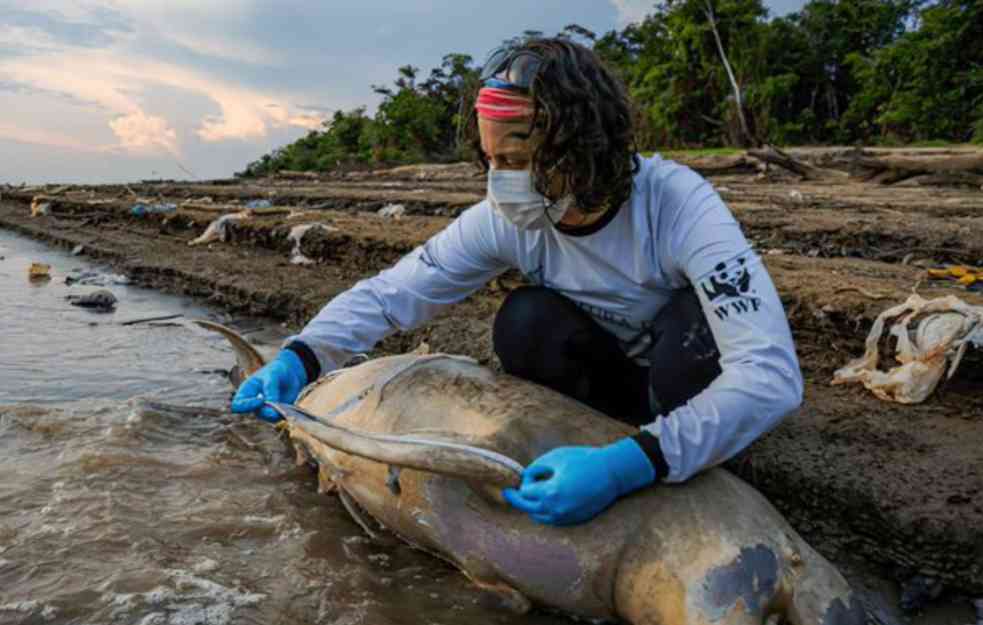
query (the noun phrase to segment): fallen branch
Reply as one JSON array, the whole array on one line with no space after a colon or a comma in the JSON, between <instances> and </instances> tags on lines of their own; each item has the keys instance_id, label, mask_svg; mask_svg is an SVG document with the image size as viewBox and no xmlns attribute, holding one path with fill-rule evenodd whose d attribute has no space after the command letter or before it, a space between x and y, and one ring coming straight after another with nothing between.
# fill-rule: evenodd
<instances>
[{"instance_id":1,"label":"fallen branch","mask_svg":"<svg viewBox=\"0 0 983 625\"><path fill-rule=\"evenodd\" d=\"M760 149L752 149L747 151L748 155L763 162L776 165L792 172L807 180L839 180L844 181L850 176L845 172L817 167L796 159L769 144Z\"/></svg>"},{"instance_id":2,"label":"fallen branch","mask_svg":"<svg viewBox=\"0 0 983 625\"><path fill-rule=\"evenodd\" d=\"M118 325L125 326L130 326L149 322L162 321L183 317L183 314L174 314L170 315L136 319L122 322Z\"/></svg>"},{"instance_id":3,"label":"fallen branch","mask_svg":"<svg viewBox=\"0 0 983 625\"><path fill-rule=\"evenodd\" d=\"M864 168L878 170L892 170L925 173L939 172L943 173L958 172L973 172L983 174L983 152L978 154L960 155L944 158L924 158L888 156L878 158L864 155L857 155L852 161L857 165Z\"/></svg>"},{"instance_id":4,"label":"fallen branch","mask_svg":"<svg viewBox=\"0 0 983 625\"><path fill-rule=\"evenodd\" d=\"M858 151L848 157L848 165L856 178L868 182L884 185L890 185L916 177L918 184L948 186L960 185L983 186L983 153L963 154L944 158L892 156L876 157L862 151Z\"/></svg>"}]
</instances>

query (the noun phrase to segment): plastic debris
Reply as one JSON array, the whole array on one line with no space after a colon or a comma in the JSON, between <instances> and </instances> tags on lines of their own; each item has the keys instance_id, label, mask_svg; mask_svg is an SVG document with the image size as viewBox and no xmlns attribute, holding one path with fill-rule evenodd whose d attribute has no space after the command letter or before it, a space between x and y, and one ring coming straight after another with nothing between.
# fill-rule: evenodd
<instances>
[{"instance_id":1,"label":"plastic debris","mask_svg":"<svg viewBox=\"0 0 983 625\"><path fill-rule=\"evenodd\" d=\"M210 223L203 234L188 243L189 246L195 246L210 243L216 241L224 242L228 240L229 236L229 227L231 223L244 220L251 218L251 214L247 211L223 215Z\"/></svg>"},{"instance_id":2,"label":"plastic debris","mask_svg":"<svg viewBox=\"0 0 983 625\"><path fill-rule=\"evenodd\" d=\"M401 204L389 204L380 209L377 213L379 216L388 218L399 219L406 215L406 207Z\"/></svg>"},{"instance_id":3,"label":"plastic debris","mask_svg":"<svg viewBox=\"0 0 983 625\"><path fill-rule=\"evenodd\" d=\"M121 274L107 274L94 271L84 271L71 274L65 277L65 285L103 286L114 285L125 285L130 284L131 280L126 276Z\"/></svg>"},{"instance_id":4,"label":"plastic debris","mask_svg":"<svg viewBox=\"0 0 983 625\"><path fill-rule=\"evenodd\" d=\"M138 202L133 205L130 212L133 216L140 217L151 214L167 214L176 212L178 205L171 203L148 203Z\"/></svg>"},{"instance_id":5,"label":"plastic debris","mask_svg":"<svg viewBox=\"0 0 983 625\"><path fill-rule=\"evenodd\" d=\"M268 208L272 207L272 203L268 200L264 199L258 199L249 201L243 206L248 209L257 209Z\"/></svg>"},{"instance_id":6,"label":"plastic debris","mask_svg":"<svg viewBox=\"0 0 983 625\"><path fill-rule=\"evenodd\" d=\"M983 348L983 307L971 306L955 296L926 300L917 295L911 295L908 300L881 313L875 321L866 340L865 354L835 372L832 385L859 382L881 399L906 404L920 403L930 396L944 375L949 379L953 376L970 344ZM901 364L887 371L878 370L881 338L890 321L889 335L896 338L896 360Z\"/></svg>"},{"instance_id":7,"label":"plastic debris","mask_svg":"<svg viewBox=\"0 0 983 625\"><path fill-rule=\"evenodd\" d=\"M82 254L83 253L85 248L83 244L78 244L72 249L71 253L73 256L77 256Z\"/></svg>"},{"instance_id":8,"label":"plastic debris","mask_svg":"<svg viewBox=\"0 0 983 625\"><path fill-rule=\"evenodd\" d=\"M935 268L928 269L928 275L930 279L946 279L955 280L970 289L977 290L983 286L983 269L969 266L959 265L945 267L941 269Z\"/></svg>"},{"instance_id":9,"label":"plastic debris","mask_svg":"<svg viewBox=\"0 0 983 625\"><path fill-rule=\"evenodd\" d=\"M117 303L117 299L109 290L98 290L85 295L70 295L65 297L72 305L81 307L90 308L102 312L108 312L115 309Z\"/></svg>"},{"instance_id":10,"label":"plastic debris","mask_svg":"<svg viewBox=\"0 0 983 625\"><path fill-rule=\"evenodd\" d=\"M301 242L304 236L311 230L322 230L329 233L340 231L336 227L318 223L306 224L293 227L288 234L288 240L294 243L290 255L290 263L298 265L307 265L314 264L315 261L303 255L301 251Z\"/></svg>"},{"instance_id":11,"label":"plastic debris","mask_svg":"<svg viewBox=\"0 0 983 625\"><path fill-rule=\"evenodd\" d=\"M51 268L49 264L41 263L32 263L29 269L28 275L30 280L45 280L50 279L50 270Z\"/></svg>"},{"instance_id":12,"label":"plastic debris","mask_svg":"<svg viewBox=\"0 0 983 625\"><path fill-rule=\"evenodd\" d=\"M30 206L31 216L34 217L50 214L51 204L50 202L44 201L48 198L42 198L41 195L33 198Z\"/></svg>"}]
</instances>

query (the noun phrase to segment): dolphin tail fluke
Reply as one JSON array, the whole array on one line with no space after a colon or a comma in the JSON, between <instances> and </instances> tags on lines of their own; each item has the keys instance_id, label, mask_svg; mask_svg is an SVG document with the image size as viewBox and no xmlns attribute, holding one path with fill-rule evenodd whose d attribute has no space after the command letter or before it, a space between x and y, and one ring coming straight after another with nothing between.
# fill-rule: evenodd
<instances>
[{"instance_id":1,"label":"dolphin tail fluke","mask_svg":"<svg viewBox=\"0 0 983 625\"><path fill-rule=\"evenodd\" d=\"M196 319L192 321L198 326L223 335L232 345L237 361L236 367L230 373L230 379L234 386L238 387L240 383L246 379L267 363L266 359L243 337L233 330L225 326L211 321L200 319Z\"/></svg>"}]
</instances>

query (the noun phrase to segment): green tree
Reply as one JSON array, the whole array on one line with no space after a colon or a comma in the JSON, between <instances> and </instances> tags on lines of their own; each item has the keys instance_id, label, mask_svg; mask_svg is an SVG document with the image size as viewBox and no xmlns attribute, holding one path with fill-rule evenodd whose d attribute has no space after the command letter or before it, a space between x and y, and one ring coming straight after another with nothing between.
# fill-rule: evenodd
<instances>
[{"instance_id":1,"label":"green tree","mask_svg":"<svg viewBox=\"0 0 983 625\"><path fill-rule=\"evenodd\" d=\"M869 56L855 55L850 59L854 71L863 85L848 111L847 122L858 129L857 136L866 139L877 137L900 141L935 139L966 141L983 137L983 7L978 0L942 0L920 12L920 25Z\"/></svg>"}]
</instances>

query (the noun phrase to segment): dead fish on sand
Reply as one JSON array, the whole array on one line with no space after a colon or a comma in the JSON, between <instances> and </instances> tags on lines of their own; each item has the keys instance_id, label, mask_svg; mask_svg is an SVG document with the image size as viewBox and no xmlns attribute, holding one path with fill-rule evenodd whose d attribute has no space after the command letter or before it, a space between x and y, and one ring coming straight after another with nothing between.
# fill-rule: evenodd
<instances>
[{"instance_id":1,"label":"dead fish on sand","mask_svg":"<svg viewBox=\"0 0 983 625\"><path fill-rule=\"evenodd\" d=\"M316 461L323 490L335 489L358 522L369 531L377 522L409 543L453 563L477 585L517 612L537 604L587 619L622 620L635 625L863 625L866 619L863 606L839 572L808 545L759 492L721 468L708 470L683 485L659 485L621 499L590 523L562 528L537 524L501 501L501 485L515 482L523 464L560 445L604 445L632 433L632 428L549 389L485 368L466 358L437 354L386 357L332 372L307 387L296 402L297 410L278 405L300 461ZM233 340L243 377L266 361L240 337ZM400 468L393 487L392 467Z\"/></svg>"}]
</instances>

